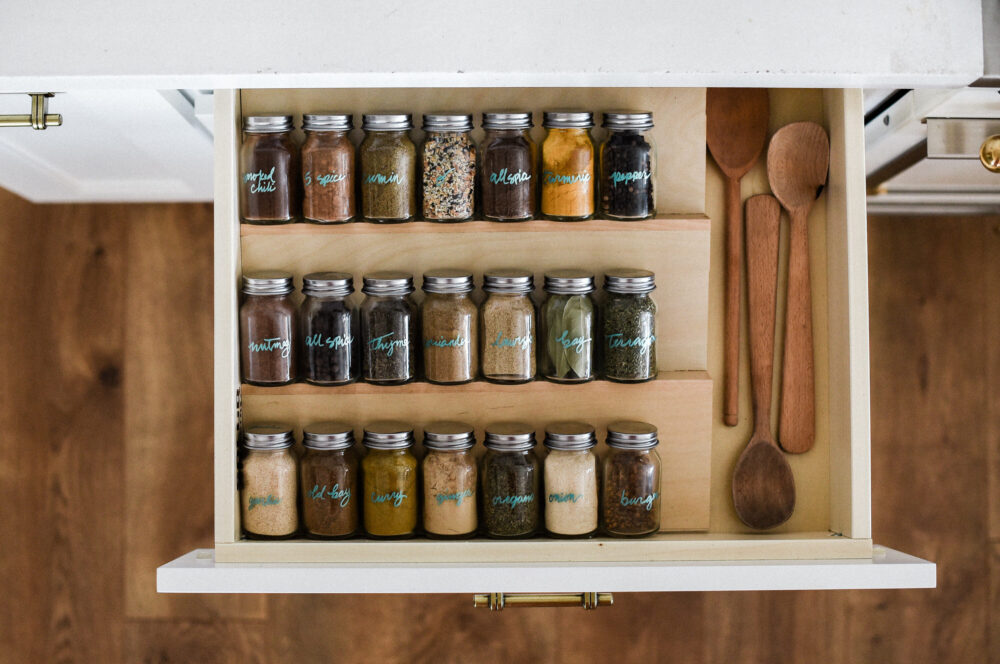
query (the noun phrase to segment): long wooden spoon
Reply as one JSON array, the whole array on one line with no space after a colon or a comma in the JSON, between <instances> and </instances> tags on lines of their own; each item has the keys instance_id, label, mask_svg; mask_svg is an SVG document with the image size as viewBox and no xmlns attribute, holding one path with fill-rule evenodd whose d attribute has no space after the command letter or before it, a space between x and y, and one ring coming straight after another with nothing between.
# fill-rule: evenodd
<instances>
[{"instance_id":1,"label":"long wooden spoon","mask_svg":"<svg viewBox=\"0 0 1000 664\"><path fill-rule=\"evenodd\" d=\"M746 202L746 237L752 401L755 431L735 467L732 486L734 506L739 518L751 528L766 529L778 526L791 516L795 503L795 484L789 464L773 439L770 426L780 217L780 207L774 196L756 195Z\"/></svg>"},{"instance_id":2,"label":"long wooden spoon","mask_svg":"<svg viewBox=\"0 0 1000 664\"><path fill-rule=\"evenodd\" d=\"M738 424L739 404L740 293L742 237L742 213L740 181L758 159L766 142L769 114L769 99L766 89L713 88L707 91L706 104L706 129L708 149L726 177L726 204L727 208L725 282L724 367L724 394L723 421L728 427Z\"/></svg>"},{"instance_id":3,"label":"long wooden spoon","mask_svg":"<svg viewBox=\"0 0 1000 664\"><path fill-rule=\"evenodd\" d=\"M829 139L824 129L815 123L801 122L785 126L775 133L768 148L767 163L768 177L772 191L790 215L788 283L778 442L787 453L802 453L811 449L815 439L815 407L814 362L808 232L807 220L810 210L827 178L830 153Z\"/></svg>"}]
</instances>

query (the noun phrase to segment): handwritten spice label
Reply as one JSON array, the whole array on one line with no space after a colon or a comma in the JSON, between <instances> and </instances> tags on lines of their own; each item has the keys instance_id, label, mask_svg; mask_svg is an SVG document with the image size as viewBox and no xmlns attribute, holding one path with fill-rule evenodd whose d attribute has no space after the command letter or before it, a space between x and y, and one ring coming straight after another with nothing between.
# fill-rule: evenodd
<instances>
[{"instance_id":1,"label":"handwritten spice label","mask_svg":"<svg viewBox=\"0 0 1000 664\"><path fill-rule=\"evenodd\" d=\"M288 358L290 354L290 341L286 338L275 337L261 340L257 342L249 341L249 349L251 353L255 353L280 351L281 358Z\"/></svg>"},{"instance_id":2,"label":"handwritten spice label","mask_svg":"<svg viewBox=\"0 0 1000 664\"><path fill-rule=\"evenodd\" d=\"M659 493L655 492L645 495L630 497L624 489L621 494L620 501L621 505L626 507L635 506L643 506L646 511L650 511L659 495Z\"/></svg>"},{"instance_id":3,"label":"handwritten spice label","mask_svg":"<svg viewBox=\"0 0 1000 664\"><path fill-rule=\"evenodd\" d=\"M475 494L472 489L465 489L465 490L449 493L436 493L434 496L437 504L441 505L447 502L453 502L458 506L462 505L464 500L471 497Z\"/></svg>"},{"instance_id":4,"label":"handwritten spice label","mask_svg":"<svg viewBox=\"0 0 1000 664\"><path fill-rule=\"evenodd\" d=\"M311 348L316 347L331 349L336 350L350 347L355 338L349 334L333 336L325 336L318 333L307 336L305 340L306 346Z\"/></svg>"},{"instance_id":5,"label":"handwritten spice label","mask_svg":"<svg viewBox=\"0 0 1000 664\"><path fill-rule=\"evenodd\" d=\"M336 172L311 174L308 170L303 177L304 183L306 187L316 184L324 188L330 184L342 182L346 180L348 176L346 173L340 173Z\"/></svg>"},{"instance_id":6,"label":"handwritten spice label","mask_svg":"<svg viewBox=\"0 0 1000 664\"><path fill-rule=\"evenodd\" d=\"M636 171L624 172L616 171L612 172L611 177L612 185L616 187L620 184L624 184L627 185L636 181L643 182L647 180L651 177L651 172L647 170L648 171Z\"/></svg>"},{"instance_id":7,"label":"handwritten spice label","mask_svg":"<svg viewBox=\"0 0 1000 664\"><path fill-rule=\"evenodd\" d=\"M518 185L529 182L531 178L531 174L519 169L515 172L509 172L507 168L503 168L498 172L494 172L490 173L489 178L490 183L501 185Z\"/></svg>"},{"instance_id":8,"label":"handwritten spice label","mask_svg":"<svg viewBox=\"0 0 1000 664\"><path fill-rule=\"evenodd\" d=\"M271 167L269 171L258 170L251 172L244 172L243 179L244 184L249 183L249 190L250 194L269 193L276 192L275 167Z\"/></svg>"},{"instance_id":9,"label":"handwritten spice label","mask_svg":"<svg viewBox=\"0 0 1000 664\"><path fill-rule=\"evenodd\" d=\"M369 340L369 348L376 351L384 352L388 357L392 357L397 348L407 348L409 344L409 339L391 339L395 335L394 331Z\"/></svg>"},{"instance_id":10,"label":"handwritten spice label","mask_svg":"<svg viewBox=\"0 0 1000 664\"><path fill-rule=\"evenodd\" d=\"M309 493L309 497L319 501L329 499L339 503L341 507L345 507L349 504L351 496L351 492L350 488L341 489L339 484L334 484L332 488L327 489L327 485L314 485Z\"/></svg>"},{"instance_id":11,"label":"handwritten spice label","mask_svg":"<svg viewBox=\"0 0 1000 664\"><path fill-rule=\"evenodd\" d=\"M371 494L371 502L374 504L380 504L385 503L397 508L401 506L404 500L408 497L407 494L399 491L395 491L380 494L374 491Z\"/></svg>"},{"instance_id":12,"label":"handwritten spice label","mask_svg":"<svg viewBox=\"0 0 1000 664\"><path fill-rule=\"evenodd\" d=\"M278 505L281 503L281 499L270 494L266 496L250 496L248 502L249 504L248 511L253 511L256 507Z\"/></svg>"}]
</instances>

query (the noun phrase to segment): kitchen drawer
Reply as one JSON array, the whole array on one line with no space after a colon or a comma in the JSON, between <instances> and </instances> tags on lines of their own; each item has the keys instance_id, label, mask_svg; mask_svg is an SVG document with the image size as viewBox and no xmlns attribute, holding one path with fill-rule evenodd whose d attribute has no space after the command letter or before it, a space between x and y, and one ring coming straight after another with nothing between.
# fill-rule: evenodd
<instances>
[{"instance_id":1,"label":"kitchen drawer","mask_svg":"<svg viewBox=\"0 0 1000 664\"><path fill-rule=\"evenodd\" d=\"M216 90L215 443L215 551L191 553L159 569L158 587L165 592L374 592L545 591L626 590L900 587L934 586L934 564L873 546L871 528L867 263L862 107L860 90L771 90L771 130L796 120L813 120L826 126L832 143L829 183L809 217L816 369L817 437L813 451L788 457L797 485L797 508L789 521L766 534L749 530L734 516L730 486L732 469L751 432L747 351L743 349L741 423L732 429L721 424L721 364L723 289L723 181L705 151L705 89L636 88ZM241 541L235 464L239 422L286 421L297 427L319 419L342 419L360 424L388 416L420 424L436 419L467 419L478 427L495 420L525 419L535 424L582 416L599 427L620 417L650 420L662 430L664 531L643 540L414 541ZM477 272L503 264L519 264L537 270L582 265L599 272L614 265L646 267L657 271L661 376L650 384L616 384L495 386L484 383L447 387L417 383L392 389L368 386L256 388L239 384L237 310L241 270L288 269L297 276L322 268L360 273L376 269L408 269L417 274L430 267L468 267ZM472 222L452 226L437 224L240 227L236 204L236 166L241 113L339 108L356 111L402 107L417 113L445 106L477 113L490 107L545 107L640 107L654 110L659 156L658 219L632 224L595 221L573 224L540 221L511 225ZM769 191L762 159L743 180L743 197ZM779 278L779 316L783 310L784 282Z\"/></svg>"}]
</instances>

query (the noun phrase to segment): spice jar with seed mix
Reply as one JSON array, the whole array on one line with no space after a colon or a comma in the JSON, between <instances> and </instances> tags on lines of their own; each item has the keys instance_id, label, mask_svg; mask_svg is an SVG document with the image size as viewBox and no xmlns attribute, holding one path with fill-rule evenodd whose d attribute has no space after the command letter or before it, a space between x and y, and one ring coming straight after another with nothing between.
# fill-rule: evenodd
<instances>
[{"instance_id":1,"label":"spice jar with seed mix","mask_svg":"<svg viewBox=\"0 0 1000 664\"><path fill-rule=\"evenodd\" d=\"M584 537L594 534L598 527L599 480L597 459L593 450L596 444L595 430L591 425L580 422L563 422L550 425L546 428L544 445L549 451L544 461L545 513L545 528L550 535L561 538Z\"/></svg>"},{"instance_id":2,"label":"spice jar with seed mix","mask_svg":"<svg viewBox=\"0 0 1000 664\"><path fill-rule=\"evenodd\" d=\"M260 271L244 274L242 281L243 302L239 310L240 328L242 377L244 382L256 385L269 386L283 385L295 380L297 363L296 334L297 326L296 308L291 295L294 291L292 274L281 271Z\"/></svg>"},{"instance_id":3,"label":"spice jar with seed mix","mask_svg":"<svg viewBox=\"0 0 1000 664\"><path fill-rule=\"evenodd\" d=\"M655 448L658 444L657 428L647 423L626 421L609 424L606 442L608 450L603 463L603 486L601 500L601 521L603 530L610 536L633 537L649 535L659 531L661 517L660 458Z\"/></svg>"},{"instance_id":4,"label":"spice jar with seed mix","mask_svg":"<svg viewBox=\"0 0 1000 664\"><path fill-rule=\"evenodd\" d=\"M395 539L412 537L416 532L418 520L418 506L417 485L418 463L411 450L414 440L412 428L401 422L379 422L367 426L364 431L363 445L369 450L362 462L364 497L364 525L367 533L371 538Z\"/></svg>"},{"instance_id":5,"label":"spice jar with seed mix","mask_svg":"<svg viewBox=\"0 0 1000 664\"><path fill-rule=\"evenodd\" d=\"M366 134L359 148L359 158L361 202L361 212L366 221L391 223L409 221L417 215L417 150L409 135L409 130L413 127L411 114L404 113L363 114L363 128Z\"/></svg>"},{"instance_id":6,"label":"spice jar with seed mix","mask_svg":"<svg viewBox=\"0 0 1000 664\"><path fill-rule=\"evenodd\" d=\"M606 273L604 284L606 295L601 314L602 340L602 359L604 374L609 380L624 382L640 382L654 379L657 375L656 352L656 321L657 307L650 294L655 288L654 273L646 270L616 269Z\"/></svg>"},{"instance_id":7,"label":"spice jar with seed mix","mask_svg":"<svg viewBox=\"0 0 1000 664\"><path fill-rule=\"evenodd\" d=\"M595 209L595 147L589 130L594 126L593 113L576 111L545 111L543 125L548 131L541 145L541 211L544 216L552 220L574 221L585 220L593 217Z\"/></svg>"},{"instance_id":8,"label":"spice jar with seed mix","mask_svg":"<svg viewBox=\"0 0 1000 664\"><path fill-rule=\"evenodd\" d=\"M655 145L649 131L653 126L652 113L645 111L615 111L604 113L603 126L609 131L600 148L600 180L599 185L600 207L602 215L612 219L625 220L640 220L655 216L655 198L656 158Z\"/></svg>"},{"instance_id":9,"label":"spice jar with seed mix","mask_svg":"<svg viewBox=\"0 0 1000 664\"><path fill-rule=\"evenodd\" d=\"M362 373L364 380L372 383L389 385L406 383L416 378L418 357L419 331L417 306L411 295L414 290L412 274L403 272L385 271L364 275L362 291L367 295L360 308L360 322L362 349Z\"/></svg>"},{"instance_id":10,"label":"spice jar with seed mix","mask_svg":"<svg viewBox=\"0 0 1000 664\"><path fill-rule=\"evenodd\" d=\"M354 432L350 425L334 422L311 424L303 428L303 444L304 452L300 464L300 484L303 528L308 536L320 539L337 539L355 536L359 525L359 459L354 447Z\"/></svg>"},{"instance_id":11,"label":"spice jar with seed mix","mask_svg":"<svg viewBox=\"0 0 1000 664\"><path fill-rule=\"evenodd\" d=\"M487 449L482 461L481 475L481 489L483 508L484 531L487 536L495 538L526 538L534 536L541 529L541 467L533 449L536 443L534 433L529 425L517 423L506 423L489 426L486 430L484 445Z\"/></svg>"},{"instance_id":12,"label":"spice jar with seed mix","mask_svg":"<svg viewBox=\"0 0 1000 664\"><path fill-rule=\"evenodd\" d=\"M483 289L487 296L481 307L481 352L483 377L490 381L500 383L523 383L534 379L536 374L536 308L531 298L534 287L532 273L524 270L510 269L499 269L485 272Z\"/></svg>"},{"instance_id":13,"label":"spice jar with seed mix","mask_svg":"<svg viewBox=\"0 0 1000 664\"><path fill-rule=\"evenodd\" d=\"M423 218L432 221L464 221L472 218L475 211L476 147L471 137L472 119L471 114L430 113L423 116L424 139L421 150L422 198Z\"/></svg>"},{"instance_id":14,"label":"spice jar with seed mix","mask_svg":"<svg viewBox=\"0 0 1000 664\"><path fill-rule=\"evenodd\" d=\"M300 318L302 370L301 375L307 382L320 385L336 385L349 383L357 379L360 371L360 345L357 307L351 301L350 295L354 292L352 275L333 271L307 274L303 279L303 293L305 297L300 310Z\"/></svg>"},{"instance_id":15,"label":"spice jar with seed mix","mask_svg":"<svg viewBox=\"0 0 1000 664\"><path fill-rule=\"evenodd\" d=\"M423 524L426 534L433 538L467 538L475 535L477 528L477 491L478 477L476 461L473 454L475 443L474 430L471 425L457 422L434 422L424 428L424 446L426 453L422 462L423 491L424 495L423 512Z\"/></svg>"},{"instance_id":16,"label":"spice jar with seed mix","mask_svg":"<svg viewBox=\"0 0 1000 664\"><path fill-rule=\"evenodd\" d=\"M290 137L294 128L292 115L272 114L247 116L243 121L243 143L240 149L239 164L239 190L240 218L242 222L253 224L281 224L295 222L300 215L301 201L300 159L299 150Z\"/></svg>"},{"instance_id":17,"label":"spice jar with seed mix","mask_svg":"<svg viewBox=\"0 0 1000 664\"><path fill-rule=\"evenodd\" d=\"M510 111L484 113L482 126L485 132L485 137L481 145L481 165L480 174L483 218L495 221L522 221L532 219L535 213L537 148L529 133L533 125L531 112Z\"/></svg>"},{"instance_id":18,"label":"spice jar with seed mix","mask_svg":"<svg viewBox=\"0 0 1000 664\"><path fill-rule=\"evenodd\" d=\"M242 529L249 539L285 539L295 535L299 526L297 476L297 460L293 450L294 440L291 428L283 425L261 425L247 428L243 437L243 450L240 473L241 484L240 495Z\"/></svg>"},{"instance_id":19,"label":"spice jar with seed mix","mask_svg":"<svg viewBox=\"0 0 1000 664\"><path fill-rule=\"evenodd\" d=\"M350 114L323 112L303 115L303 127L306 137L301 149L303 192L303 216L306 221L317 223L342 223L352 220L355 215L355 148L349 137L354 117Z\"/></svg>"},{"instance_id":20,"label":"spice jar with seed mix","mask_svg":"<svg viewBox=\"0 0 1000 664\"><path fill-rule=\"evenodd\" d=\"M594 289L594 274L579 270L555 270L544 274L544 290L549 294L541 309L542 375L551 381L569 383L593 380L596 376L595 346L594 338L598 328L596 308L591 294Z\"/></svg>"},{"instance_id":21,"label":"spice jar with seed mix","mask_svg":"<svg viewBox=\"0 0 1000 664\"><path fill-rule=\"evenodd\" d=\"M421 309L424 371L427 380L434 383L453 384L469 382L475 378L478 367L478 309L469 295L474 287L472 272L460 270L442 269L425 272L423 279L423 289L426 294Z\"/></svg>"}]
</instances>

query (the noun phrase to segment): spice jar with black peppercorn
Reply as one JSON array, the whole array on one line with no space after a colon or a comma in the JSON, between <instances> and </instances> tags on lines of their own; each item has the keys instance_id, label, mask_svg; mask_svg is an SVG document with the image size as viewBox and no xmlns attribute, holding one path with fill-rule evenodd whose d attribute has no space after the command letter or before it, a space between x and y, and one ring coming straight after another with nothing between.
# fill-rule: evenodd
<instances>
[{"instance_id":1,"label":"spice jar with black peppercorn","mask_svg":"<svg viewBox=\"0 0 1000 664\"><path fill-rule=\"evenodd\" d=\"M369 537L380 539L396 539L412 537L416 532L418 521L418 508L417 483L418 463L411 450L414 440L412 428L401 422L378 422L365 427L363 442L368 451L362 462L363 484L365 495L363 515L365 529Z\"/></svg>"},{"instance_id":2,"label":"spice jar with black peppercorn","mask_svg":"<svg viewBox=\"0 0 1000 664\"><path fill-rule=\"evenodd\" d=\"M602 528L608 535L622 537L640 537L659 531L661 514L660 475L660 458L655 448L658 444L657 428L648 423L624 421L609 424L607 439L608 451L603 463L603 486L601 500L601 516Z\"/></svg>"},{"instance_id":3,"label":"spice jar with black peppercorn","mask_svg":"<svg viewBox=\"0 0 1000 664\"><path fill-rule=\"evenodd\" d=\"M549 380L566 383L585 382L596 378L596 365L594 337L598 329L597 311L591 295L594 288L594 274L584 271L567 269L548 272L544 274L544 289L549 296L540 309L542 343L541 374Z\"/></svg>"},{"instance_id":4,"label":"spice jar with black peppercorn","mask_svg":"<svg viewBox=\"0 0 1000 664\"><path fill-rule=\"evenodd\" d=\"M296 334L297 324L296 308L291 296L294 290L292 274L281 271L261 271L245 274L242 279L244 299L239 311L240 327L242 379L247 383L264 386L284 385L295 380L297 364Z\"/></svg>"},{"instance_id":5,"label":"spice jar with black peppercorn","mask_svg":"<svg viewBox=\"0 0 1000 664\"><path fill-rule=\"evenodd\" d=\"M601 214L611 219L624 220L640 220L655 216L655 183L656 157L655 146L649 131L653 126L652 113L645 111L615 111L604 113L603 125L609 132L600 149L600 169L601 177L599 185Z\"/></svg>"},{"instance_id":6,"label":"spice jar with black peppercorn","mask_svg":"<svg viewBox=\"0 0 1000 664\"><path fill-rule=\"evenodd\" d=\"M472 273L463 270L441 269L426 272L423 277L423 289L426 294L421 308L424 372L427 380L434 383L453 384L469 382L475 378L478 367L478 310L470 295L474 285Z\"/></svg>"},{"instance_id":7,"label":"spice jar with black peppercorn","mask_svg":"<svg viewBox=\"0 0 1000 664\"><path fill-rule=\"evenodd\" d=\"M487 449L482 461L481 475L484 531L487 536L495 538L526 538L534 536L541 528L541 471L539 461L533 450L536 443L533 430L526 424L507 423L492 425L486 429L484 445Z\"/></svg>"},{"instance_id":8,"label":"spice jar with black peppercorn","mask_svg":"<svg viewBox=\"0 0 1000 664\"><path fill-rule=\"evenodd\" d=\"M349 274L337 272L321 272L306 275L303 279L303 293L305 297L300 310L302 377L308 382L319 385L336 385L349 383L357 379L360 371L360 355L358 310L349 297L353 292L353 278Z\"/></svg>"},{"instance_id":9,"label":"spice jar with black peppercorn","mask_svg":"<svg viewBox=\"0 0 1000 664\"><path fill-rule=\"evenodd\" d=\"M605 378L620 382L640 382L654 379L657 375L656 352L656 321L657 307L650 294L655 288L654 273L646 270L616 269L606 273L604 286L607 296L602 308L601 317L603 353L602 360Z\"/></svg>"},{"instance_id":10,"label":"spice jar with black peppercorn","mask_svg":"<svg viewBox=\"0 0 1000 664\"><path fill-rule=\"evenodd\" d=\"M496 221L522 221L532 219L535 213L537 148L529 133L533 125L531 112L484 112L482 126L486 134L481 146L481 171L482 212L485 219Z\"/></svg>"},{"instance_id":11,"label":"spice jar with black peppercorn","mask_svg":"<svg viewBox=\"0 0 1000 664\"><path fill-rule=\"evenodd\" d=\"M298 496L297 460L293 450L294 440L291 428L283 425L259 425L246 429L243 438L243 452L240 463L240 481L241 526L247 537L253 539L286 539L294 536L298 530L299 518L297 502Z\"/></svg>"},{"instance_id":12,"label":"spice jar with black peppercorn","mask_svg":"<svg viewBox=\"0 0 1000 664\"><path fill-rule=\"evenodd\" d=\"M411 114L404 113L363 114L363 126L365 137L359 148L359 165L362 214L366 221L389 223L409 221L417 215L417 148L408 135L413 126Z\"/></svg>"},{"instance_id":13,"label":"spice jar with black peppercorn","mask_svg":"<svg viewBox=\"0 0 1000 664\"><path fill-rule=\"evenodd\" d=\"M485 379L498 383L523 383L534 379L536 374L536 308L531 298L534 287L532 272L507 268L484 272L484 291L488 294L480 309L482 373Z\"/></svg>"},{"instance_id":14,"label":"spice jar with black peppercorn","mask_svg":"<svg viewBox=\"0 0 1000 664\"><path fill-rule=\"evenodd\" d=\"M242 222L253 224L281 224L294 222L300 215L301 202L300 157L299 152L290 135L294 128L292 116L280 114L246 116L243 121L243 143L240 149L239 166L239 190L240 218Z\"/></svg>"},{"instance_id":15,"label":"spice jar with black peppercorn","mask_svg":"<svg viewBox=\"0 0 1000 664\"><path fill-rule=\"evenodd\" d=\"M464 221L472 218L475 211L476 148L470 134L472 127L472 116L468 114L440 113L428 113L423 116L423 128L425 135L421 150L422 196L423 218L430 221Z\"/></svg>"},{"instance_id":16,"label":"spice jar with black peppercorn","mask_svg":"<svg viewBox=\"0 0 1000 664\"><path fill-rule=\"evenodd\" d=\"M303 528L308 536L321 539L339 539L354 536L359 527L359 459L354 447L354 431L350 425L333 422L326 422L309 425L303 428L303 444L304 452L300 464L300 484Z\"/></svg>"},{"instance_id":17,"label":"spice jar with black peppercorn","mask_svg":"<svg viewBox=\"0 0 1000 664\"><path fill-rule=\"evenodd\" d=\"M303 115L303 127L306 137L301 149L303 192L303 216L306 221L317 223L343 223L351 220L355 215L355 148L349 137L354 117L350 114L323 112Z\"/></svg>"},{"instance_id":18,"label":"spice jar with black peppercorn","mask_svg":"<svg viewBox=\"0 0 1000 664\"><path fill-rule=\"evenodd\" d=\"M548 219L567 221L578 221L592 218L595 210L595 147L589 130L594 126L593 113L579 111L545 111L543 125L547 130L547 135L541 145L541 212Z\"/></svg>"},{"instance_id":19,"label":"spice jar with black peppercorn","mask_svg":"<svg viewBox=\"0 0 1000 664\"><path fill-rule=\"evenodd\" d=\"M386 271L364 275L363 292L367 295L360 308L360 324L362 345L362 375L366 382L389 385L406 383L416 378L417 371L419 335L418 312L417 306L411 295L414 290L412 274L403 272Z\"/></svg>"},{"instance_id":20,"label":"spice jar with black peppercorn","mask_svg":"<svg viewBox=\"0 0 1000 664\"><path fill-rule=\"evenodd\" d=\"M591 425L580 422L561 422L547 426L544 445L549 451L544 461L545 513L545 528L550 535L561 538L585 537L594 533L598 527L598 462L593 450L596 444L595 430Z\"/></svg>"},{"instance_id":21,"label":"spice jar with black peppercorn","mask_svg":"<svg viewBox=\"0 0 1000 664\"><path fill-rule=\"evenodd\" d=\"M474 428L470 425L457 422L435 422L424 427L424 446L426 453L422 462L423 491L424 495L423 520L424 530L430 538L465 538L474 536L477 529L477 491L478 477L476 461L472 451L475 445Z\"/></svg>"}]
</instances>

